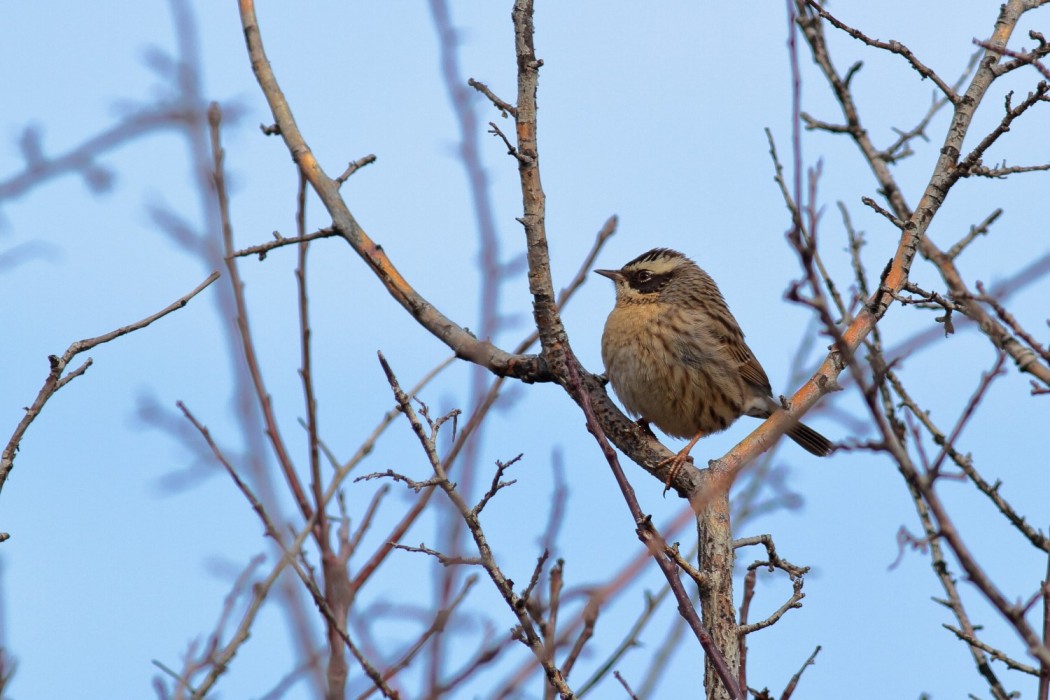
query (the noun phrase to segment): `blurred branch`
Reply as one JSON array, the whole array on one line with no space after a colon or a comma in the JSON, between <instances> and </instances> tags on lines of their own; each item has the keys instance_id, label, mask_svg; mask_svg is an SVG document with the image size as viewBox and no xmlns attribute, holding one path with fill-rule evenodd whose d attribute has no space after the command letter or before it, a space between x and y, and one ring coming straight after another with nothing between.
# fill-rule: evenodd
<instances>
[{"instance_id":1,"label":"blurred branch","mask_svg":"<svg viewBox=\"0 0 1050 700\"><path fill-rule=\"evenodd\" d=\"M290 561L287 556L281 556L266 578L252 586L252 600L243 615L237 629L225 647L217 651L213 668L202 687L205 691L212 686L225 671L243 643L249 638L252 626L271 590ZM327 486L322 497L322 506L317 510L323 510L337 494L346 477L373 449L378 438L400 413L395 409L386 414L371 434L361 445L353 457L340 467ZM349 542L350 551L355 550L360 539L374 515L378 500L385 491L385 487L378 491L362 519L356 537ZM233 478L235 484L240 480L215 444L206 428L187 416ZM314 521L310 518L284 551L299 552L305 539L313 533ZM446 361L440 364L424 377L412 390L413 396L450 363ZM351 591L357 591L356 585Z\"/></svg>"},{"instance_id":2,"label":"blurred branch","mask_svg":"<svg viewBox=\"0 0 1050 700\"><path fill-rule=\"evenodd\" d=\"M640 636L663 600L671 590L669 586L665 586L655 595L645 593L642 611L617 646L599 663L589 679L584 682L579 688L578 696L582 698L598 685L619 662L628 651L641 645Z\"/></svg>"},{"instance_id":3,"label":"blurred branch","mask_svg":"<svg viewBox=\"0 0 1050 700\"><path fill-rule=\"evenodd\" d=\"M244 288L233 252L233 237L228 198L225 184L224 161L225 154L221 145L221 109L217 103L212 103L208 111L213 162L213 176L216 194L220 210L222 236L226 259L227 270L236 308L236 324L240 337L240 349L248 368L258 405L264 417L270 446L284 476L288 487L304 519L311 520L314 514L279 429L270 394L266 389L249 323L247 305L244 294Z\"/></svg>"},{"instance_id":4,"label":"blurred branch","mask_svg":"<svg viewBox=\"0 0 1050 700\"><path fill-rule=\"evenodd\" d=\"M473 102L473 94L464 83L459 64L459 34L453 23L446 0L430 0L429 7L438 42L442 81L459 130L458 155L467 180L477 235L477 265L480 275L477 293L477 325L472 325L473 332L479 339L497 338L503 324L501 303L503 287L509 280L510 265L504 264L491 193L491 182L481 158L479 121ZM484 422L479 422L465 440L456 467L460 492L470 499L474 497L475 483L480 466L480 447L482 443ZM426 664L425 696L436 697L448 649L444 637L437 637L430 646ZM457 517L442 517L440 530L441 548L451 554L458 554L467 544L464 523ZM491 384L496 381L486 367L473 362L469 368L468 405L480 405ZM443 567L434 573L437 606L448 605L457 584L459 571ZM491 495L497 490L494 483Z\"/></svg>"},{"instance_id":5,"label":"blurred branch","mask_svg":"<svg viewBox=\"0 0 1050 700\"><path fill-rule=\"evenodd\" d=\"M465 600L467 595L478 579L476 575L471 575L464 582L460 590L452 599L448 607L444 607L437 611L432 622L417 640L402 654L400 659L384 671L382 675L384 680L389 680L411 664L414 659L432 638L443 633L450 618L455 609ZM358 696L358 700L364 700L374 694L377 688L373 687Z\"/></svg>"},{"instance_id":6,"label":"blurred branch","mask_svg":"<svg viewBox=\"0 0 1050 700\"><path fill-rule=\"evenodd\" d=\"M264 525L265 532L279 548L283 555L265 580L252 585L253 597L235 633L225 647L211 655L213 663L205 679L194 691L192 696L196 699L204 698L226 670L240 647L248 638L250 629L270 590L286 566L290 566L299 577L332 631L355 657L365 673L379 690L388 698L397 698L398 694L388 687L379 673L351 639L345 630L345 618L338 618L310 575L306 572L298 561L303 543L314 531L316 523L316 513L309 518L305 527L290 545L286 544L281 534L265 507L245 481L241 478L213 440L207 427L200 423L180 401L179 407L212 449L216 458L222 465Z\"/></svg>"},{"instance_id":7,"label":"blurred branch","mask_svg":"<svg viewBox=\"0 0 1050 700\"><path fill-rule=\"evenodd\" d=\"M20 146L25 163L23 170L0 181L0 202L17 199L39 185L66 174L79 174L93 192L108 190L114 176L96 162L100 157L140 137L162 129L179 129L196 115L188 114L184 105L159 105L138 112L99 133L84 140L66 152L50 156L45 154L39 129L28 126L21 135Z\"/></svg>"}]
</instances>

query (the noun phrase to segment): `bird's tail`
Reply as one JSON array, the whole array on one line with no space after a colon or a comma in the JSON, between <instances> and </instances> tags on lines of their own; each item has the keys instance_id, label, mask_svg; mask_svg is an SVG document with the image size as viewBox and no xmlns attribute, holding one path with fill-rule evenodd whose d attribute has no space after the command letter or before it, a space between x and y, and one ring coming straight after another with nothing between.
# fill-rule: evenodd
<instances>
[{"instance_id":1,"label":"bird's tail","mask_svg":"<svg viewBox=\"0 0 1050 700\"><path fill-rule=\"evenodd\" d=\"M804 449L817 456L827 456L833 451L833 444L825 437L813 429L802 423L797 423L786 432L787 436L794 441Z\"/></svg>"}]
</instances>

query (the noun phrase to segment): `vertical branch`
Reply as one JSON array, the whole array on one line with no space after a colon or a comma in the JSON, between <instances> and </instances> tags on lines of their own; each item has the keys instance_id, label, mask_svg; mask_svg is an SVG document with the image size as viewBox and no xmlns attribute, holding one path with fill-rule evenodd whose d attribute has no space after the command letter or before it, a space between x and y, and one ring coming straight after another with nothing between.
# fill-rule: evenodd
<instances>
[{"instance_id":1,"label":"vertical branch","mask_svg":"<svg viewBox=\"0 0 1050 700\"><path fill-rule=\"evenodd\" d=\"M310 488L316 515L313 528L313 535L319 549L323 574L323 595L332 616L326 619L329 651L326 673L327 686L326 696L332 700L345 697L349 666L344 646L344 631L352 599L345 559L333 548L320 467L320 443L318 435L317 407L312 374L311 332L306 277L309 242L304 240L298 244L298 264L295 272L299 307L299 323L301 354L300 374L305 402L311 484ZM298 237L303 238L306 233L306 204L307 178L300 170L297 197L296 224Z\"/></svg>"},{"instance_id":2,"label":"vertical branch","mask_svg":"<svg viewBox=\"0 0 1050 700\"><path fill-rule=\"evenodd\" d=\"M659 535L649 526L593 412L590 399L579 374L581 370L569 346L567 337L558 315L551 282L545 226L545 198L540 180L536 114L536 97L539 67L543 64L535 54L532 0L516 0L513 11L518 77L518 88L516 109L517 157L523 200L524 217L520 220L526 232L529 286L533 299L533 310L543 353L557 381L561 381L588 417L588 427L602 448L638 525L639 536L647 545L666 576L679 601L679 611L689 621L705 651L705 686L709 698L728 698L743 697L736 683L738 659L738 640L732 593L733 552L729 518L728 488L720 489L699 512L701 571L709 570L715 583L701 590L704 623L697 617L691 599L685 594L674 563L664 556Z\"/></svg>"},{"instance_id":3,"label":"vertical branch","mask_svg":"<svg viewBox=\"0 0 1050 700\"><path fill-rule=\"evenodd\" d=\"M241 342L241 349L249 370L257 400L265 419L267 436L294 499L305 519L310 520L313 512L279 431L270 396L264 384L250 329L245 298L236 258L231 256L234 251L232 228L229 212L229 203L225 185L224 166L224 153L220 138L221 111L217 103L213 103L208 112L209 125L211 129L214 185L219 203L227 270L234 293L237 316L236 320Z\"/></svg>"},{"instance_id":4,"label":"vertical branch","mask_svg":"<svg viewBox=\"0 0 1050 700\"><path fill-rule=\"evenodd\" d=\"M533 0L516 0L512 13L514 26L518 81L517 102L515 116L517 139L517 160L523 200L523 216L519 221L523 224L526 236L529 290L533 298L533 310L542 349L541 354L555 365L563 363L567 339L557 309L551 277L545 225L545 197L540 177L537 135L537 95L539 70L543 63L536 55L534 43ZM565 376L555 370L556 376Z\"/></svg>"},{"instance_id":5,"label":"vertical branch","mask_svg":"<svg viewBox=\"0 0 1050 700\"><path fill-rule=\"evenodd\" d=\"M298 246L298 263L295 273L298 293L301 355L300 377L302 382L305 402L312 495L318 514L316 521L316 536L319 542L328 543L328 521L324 510L323 495L323 486L320 473L320 461L316 403L312 375L311 335L306 278L307 252L310 244L304 240ZM305 234L305 202L307 181L300 171L297 198L296 224L298 236L302 238Z\"/></svg>"},{"instance_id":6,"label":"vertical branch","mask_svg":"<svg viewBox=\"0 0 1050 700\"><path fill-rule=\"evenodd\" d=\"M697 513L697 528L699 541L698 564L704 585L699 587L702 619L731 673L738 676L740 664L740 642L733 596L733 573L735 558L732 538L728 489L719 489ZM727 689L718 682L719 670L712 654L705 654L704 685L709 700L719 700L732 697ZM709 479L717 478L718 467L714 466L702 473Z\"/></svg>"}]
</instances>

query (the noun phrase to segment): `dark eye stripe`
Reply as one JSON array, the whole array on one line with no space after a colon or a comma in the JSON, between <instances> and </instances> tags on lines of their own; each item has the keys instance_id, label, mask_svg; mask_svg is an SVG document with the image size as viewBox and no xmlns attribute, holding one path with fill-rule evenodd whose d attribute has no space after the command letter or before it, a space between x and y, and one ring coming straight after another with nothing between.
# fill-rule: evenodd
<instances>
[{"instance_id":1,"label":"dark eye stripe","mask_svg":"<svg viewBox=\"0 0 1050 700\"><path fill-rule=\"evenodd\" d=\"M629 285L634 289L641 293L652 293L660 291L670 281L671 273L655 274L645 271L640 271L631 275L629 279ZM644 272L648 274L641 274Z\"/></svg>"}]
</instances>

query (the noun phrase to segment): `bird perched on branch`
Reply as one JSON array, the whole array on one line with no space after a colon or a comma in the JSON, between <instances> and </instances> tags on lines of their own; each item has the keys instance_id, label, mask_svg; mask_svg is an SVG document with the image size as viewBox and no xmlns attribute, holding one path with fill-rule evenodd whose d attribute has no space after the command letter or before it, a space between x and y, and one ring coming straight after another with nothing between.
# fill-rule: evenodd
<instances>
[{"instance_id":1,"label":"bird perched on branch","mask_svg":"<svg viewBox=\"0 0 1050 700\"><path fill-rule=\"evenodd\" d=\"M667 484L687 459L690 451L701 437L727 429L742 414L764 419L782 408L774 398L768 377L744 340L744 335L712 278L682 253L666 248L655 248L637 257L618 270L594 270L615 282L616 303L606 322L602 339L602 356L608 378L628 413L656 426L669 435L691 440L678 454L660 464L671 464ZM794 423L785 434L813 455L826 456L834 449L828 439L802 423Z\"/></svg>"}]
</instances>

